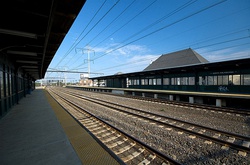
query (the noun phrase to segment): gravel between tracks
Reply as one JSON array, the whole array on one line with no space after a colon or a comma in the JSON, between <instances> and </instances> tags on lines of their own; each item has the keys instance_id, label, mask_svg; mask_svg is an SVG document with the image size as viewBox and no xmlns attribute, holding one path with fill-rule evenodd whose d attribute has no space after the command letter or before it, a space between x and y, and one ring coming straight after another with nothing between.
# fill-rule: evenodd
<instances>
[{"instance_id":1,"label":"gravel between tracks","mask_svg":"<svg viewBox=\"0 0 250 165\"><path fill-rule=\"evenodd\" d=\"M228 150L222 150L220 145L214 144L206 144L204 139L196 138L192 139L185 133L181 134L174 130L169 130L158 127L156 124L151 124L142 120L138 120L130 117L124 117L124 115L108 109L85 101L80 102L86 110L87 109L101 118L113 125L121 129L151 146L161 151L184 164L241 164L250 164L250 155L248 152L247 156L242 156L238 154L238 151L230 149ZM222 113L213 112L188 108L141 101L126 98L82 91L80 92L88 96L103 99L128 106L139 108L143 110L191 122L227 131L249 136L250 132L250 117L244 116L233 115Z\"/></svg>"}]
</instances>

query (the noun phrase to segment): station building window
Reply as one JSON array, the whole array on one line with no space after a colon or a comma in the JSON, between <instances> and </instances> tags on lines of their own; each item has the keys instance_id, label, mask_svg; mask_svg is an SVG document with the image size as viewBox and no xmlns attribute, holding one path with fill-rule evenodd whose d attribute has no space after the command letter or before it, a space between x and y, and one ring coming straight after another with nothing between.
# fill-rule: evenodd
<instances>
[{"instance_id":1,"label":"station building window","mask_svg":"<svg viewBox=\"0 0 250 165\"><path fill-rule=\"evenodd\" d=\"M173 78L169 79L171 78L164 78L163 80L163 84L166 85L170 85L170 79L171 81L171 85L195 85L195 77L177 77Z\"/></svg>"},{"instance_id":2,"label":"station building window","mask_svg":"<svg viewBox=\"0 0 250 165\"><path fill-rule=\"evenodd\" d=\"M182 85L189 85L189 81L187 80L190 78L186 77L183 77L182 80Z\"/></svg>"},{"instance_id":3,"label":"station building window","mask_svg":"<svg viewBox=\"0 0 250 165\"><path fill-rule=\"evenodd\" d=\"M244 74L243 77L243 85L250 85L250 74Z\"/></svg>"},{"instance_id":4,"label":"station building window","mask_svg":"<svg viewBox=\"0 0 250 165\"><path fill-rule=\"evenodd\" d=\"M132 85L133 81L130 79L128 79L128 84L129 86Z\"/></svg>"},{"instance_id":5,"label":"station building window","mask_svg":"<svg viewBox=\"0 0 250 165\"><path fill-rule=\"evenodd\" d=\"M207 81L207 85L217 85L217 76L206 76L206 78L205 78Z\"/></svg>"},{"instance_id":6,"label":"station building window","mask_svg":"<svg viewBox=\"0 0 250 165\"><path fill-rule=\"evenodd\" d=\"M136 85L139 85L139 79L136 79Z\"/></svg>"},{"instance_id":7,"label":"station building window","mask_svg":"<svg viewBox=\"0 0 250 165\"><path fill-rule=\"evenodd\" d=\"M223 78L223 85L228 85L229 80L229 76L228 75L224 75Z\"/></svg>"},{"instance_id":8,"label":"station building window","mask_svg":"<svg viewBox=\"0 0 250 165\"><path fill-rule=\"evenodd\" d=\"M152 79L149 79L149 81L148 85L152 85L153 83Z\"/></svg>"},{"instance_id":9,"label":"station building window","mask_svg":"<svg viewBox=\"0 0 250 165\"><path fill-rule=\"evenodd\" d=\"M199 76L199 85L207 85L207 76Z\"/></svg>"},{"instance_id":10,"label":"station building window","mask_svg":"<svg viewBox=\"0 0 250 165\"><path fill-rule=\"evenodd\" d=\"M162 85L162 83L161 78L157 78L156 81L157 86L158 85Z\"/></svg>"},{"instance_id":11,"label":"station building window","mask_svg":"<svg viewBox=\"0 0 250 165\"><path fill-rule=\"evenodd\" d=\"M136 80L134 78L132 81L132 85L136 85Z\"/></svg>"},{"instance_id":12,"label":"station building window","mask_svg":"<svg viewBox=\"0 0 250 165\"><path fill-rule=\"evenodd\" d=\"M214 80L214 85L218 85L218 76L212 76L214 77L213 82Z\"/></svg>"},{"instance_id":13,"label":"station building window","mask_svg":"<svg viewBox=\"0 0 250 165\"><path fill-rule=\"evenodd\" d=\"M171 78L171 85L176 85L176 84L175 81L176 83L176 78Z\"/></svg>"},{"instance_id":14,"label":"station building window","mask_svg":"<svg viewBox=\"0 0 250 165\"><path fill-rule=\"evenodd\" d=\"M176 83L178 83L175 85L181 85L181 78L177 77L176 79Z\"/></svg>"},{"instance_id":15,"label":"station building window","mask_svg":"<svg viewBox=\"0 0 250 165\"><path fill-rule=\"evenodd\" d=\"M170 85L170 78L163 78L163 85Z\"/></svg>"},{"instance_id":16,"label":"station building window","mask_svg":"<svg viewBox=\"0 0 250 165\"><path fill-rule=\"evenodd\" d=\"M141 79L141 85L145 85L145 79Z\"/></svg>"},{"instance_id":17,"label":"station building window","mask_svg":"<svg viewBox=\"0 0 250 165\"><path fill-rule=\"evenodd\" d=\"M152 79L153 81L153 85L157 85L157 83L156 79Z\"/></svg>"},{"instance_id":18,"label":"station building window","mask_svg":"<svg viewBox=\"0 0 250 165\"><path fill-rule=\"evenodd\" d=\"M218 78L218 85L228 85L228 75L219 75Z\"/></svg>"},{"instance_id":19,"label":"station building window","mask_svg":"<svg viewBox=\"0 0 250 165\"><path fill-rule=\"evenodd\" d=\"M131 86L132 85L134 85L134 80L132 78L130 81Z\"/></svg>"},{"instance_id":20,"label":"station building window","mask_svg":"<svg viewBox=\"0 0 250 165\"><path fill-rule=\"evenodd\" d=\"M217 76L199 76L199 85L238 85L243 84L243 81L245 81L243 77L244 76L238 75L217 75L219 76L215 75Z\"/></svg>"},{"instance_id":21,"label":"station building window","mask_svg":"<svg viewBox=\"0 0 250 165\"><path fill-rule=\"evenodd\" d=\"M214 85L214 76L208 76L207 78L208 82L207 80L207 85Z\"/></svg>"},{"instance_id":22,"label":"station building window","mask_svg":"<svg viewBox=\"0 0 250 165\"><path fill-rule=\"evenodd\" d=\"M232 83L232 85L240 85L240 75L232 75L229 77L229 81L233 82ZM231 81L231 79L232 79L232 80Z\"/></svg>"},{"instance_id":23,"label":"station building window","mask_svg":"<svg viewBox=\"0 0 250 165\"><path fill-rule=\"evenodd\" d=\"M195 85L195 77L189 77L188 80L189 81L189 85Z\"/></svg>"}]
</instances>

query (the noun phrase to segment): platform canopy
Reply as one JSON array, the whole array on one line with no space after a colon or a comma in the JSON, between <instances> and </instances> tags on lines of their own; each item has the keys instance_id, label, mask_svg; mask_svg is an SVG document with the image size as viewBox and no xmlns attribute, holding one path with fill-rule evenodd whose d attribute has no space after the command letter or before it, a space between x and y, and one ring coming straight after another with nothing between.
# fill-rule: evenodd
<instances>
[{"instance_id":1,"label":"platform canopy","mask_svg":"<svg viewBox=\"0 0 250 165\"><path fill-rule=\"evenodd\" d=\"M87 0L9 0L5 1L2 1L0 7L0 56L10 61L14 64L16 69L22 70L35 80L43 78L49 65L60 45L86 1Z\"/></svg>"}]
</instances>

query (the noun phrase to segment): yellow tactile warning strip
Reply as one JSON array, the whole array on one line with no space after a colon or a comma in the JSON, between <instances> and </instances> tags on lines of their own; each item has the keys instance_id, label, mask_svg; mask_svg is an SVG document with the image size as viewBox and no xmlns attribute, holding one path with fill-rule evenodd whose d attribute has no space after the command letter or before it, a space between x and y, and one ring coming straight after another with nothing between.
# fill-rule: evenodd
<instances>
[{"instance_id":1,"label":"yellow tactile warning strip","mask_svg":"<svg viewBox=\"0 0 250 165\"><path fill-rule=\"evenodd\" d=\"M81 161L83 165L119 165L118 161L107 152L92 136L73 119L54 99L50 96L48 92L44 90L49 103L54 111L56 115L58 120L62 126L69 140Z\"/></svg>"}]
</instances>

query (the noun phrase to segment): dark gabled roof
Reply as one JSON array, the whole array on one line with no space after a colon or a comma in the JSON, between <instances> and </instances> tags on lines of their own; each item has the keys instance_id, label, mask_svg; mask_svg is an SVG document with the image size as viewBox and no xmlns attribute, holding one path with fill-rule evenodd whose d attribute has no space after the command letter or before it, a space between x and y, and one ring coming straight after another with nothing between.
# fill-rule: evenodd
<instances>
[{"instance_id":1,"label":"dark gabled roof","mask_svg":"<svg viewBox=\"0 0 250 165\"><path fill-rule=\"evenodd\" d=\"M208 61L196 52L190 48L188 49L187 49L171 53L162 55L156 60L153 62L147 67L143 70L146 71L160 69L169 68L173 67L190 65L192 64L207 63Z\"/></svg>"}]
</instances>

